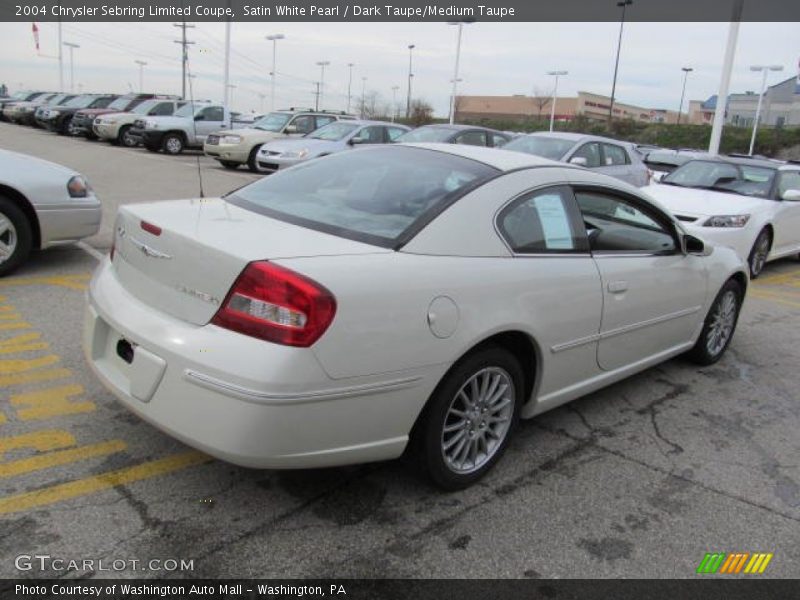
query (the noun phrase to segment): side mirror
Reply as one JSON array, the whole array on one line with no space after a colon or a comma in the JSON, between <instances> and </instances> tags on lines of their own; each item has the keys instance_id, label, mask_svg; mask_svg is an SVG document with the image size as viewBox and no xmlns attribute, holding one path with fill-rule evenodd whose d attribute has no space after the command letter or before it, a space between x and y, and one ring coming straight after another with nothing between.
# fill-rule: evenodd
<instances>
[{"instance_id":1,"label":"side mirror","mask_svg":"<svg viewBox=\"0 0 800 600\"><path fill-rule=\"evenodd\" d=\"M706 246L704 242L698 238L694 236L688 234L684 236L684 248L687 254L706 255Z\"/></svg>"},{"instance_id":2,"label":"side mirror","mask_svg":"<svg viewBox=\"0 0 800 600\"><path fill-rule=\"evenodd\" d=\"M284 133L288 135L293 134L294 134L298 133L298 129L296 125L292 124L285 126Z\"/></svg>"},{"instance_id":3,"label":"side mirror","mask_svg":"<svg viewBox=\"0 0 800 600\"><path fill-rule=\"evenodd\" d=\"M574 157L569 160L569 164L573 164L585 167L588 165L588 160L584 157Z\"/></svg>"},{"instance_id":4,"label":"side mirror","mask_svg":"<svg viewBox=\"0 0 800 600\"><path fill-rule=\"evenodd\" d=\"M785 191L781 194L781 199L787 201L794 201L792 202L800 201L800 190L796 189L789 189Z\"/></svg>"},{"instance_id":5,"label":"side mirror","mask_svg":"<svg viewBox=\"0 0 800 600\"><path fill-rule=\"evenodd\" d=\"M348 143L352 145L364 144L368 142L368 140L364 138L358 137L354 137L350 139Z\"/></svg>"}]
</instances>

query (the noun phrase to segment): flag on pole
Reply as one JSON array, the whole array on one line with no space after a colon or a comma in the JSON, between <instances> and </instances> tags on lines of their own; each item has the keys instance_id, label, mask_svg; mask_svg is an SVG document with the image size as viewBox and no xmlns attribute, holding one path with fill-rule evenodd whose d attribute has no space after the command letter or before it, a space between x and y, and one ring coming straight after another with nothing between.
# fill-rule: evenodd
<instances>
[{"instance_id":1,"label":"flag on pole","mask_svg":"<svg viewBox=\"0 0 800 600\"><path fill-rule=\"evenodd\" d=\"M37 53L38 53L40 49L39 42L39 30L35 22L33 22L32 25L32 31L36 49Z\"/></svg>"}]
</instances>

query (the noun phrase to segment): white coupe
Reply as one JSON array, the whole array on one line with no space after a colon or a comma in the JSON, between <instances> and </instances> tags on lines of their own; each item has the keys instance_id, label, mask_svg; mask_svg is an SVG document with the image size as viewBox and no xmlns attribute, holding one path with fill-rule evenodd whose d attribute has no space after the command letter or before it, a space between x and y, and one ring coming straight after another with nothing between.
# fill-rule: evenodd
<instances>
[{"instance_id":1,"label":"white coupe","mask_svg":"<svg viewBox=\"0 0 800 600\"><path fill-rule=\"evenodd\" d=\"M743 158L710 157L688 162L663 178L660 183L649 186L643 190L662 203L694 235L717 244L731 247L748 262L751 278L757 278L768 261L800 253L800 165L781 165L772 161Z\"/></svg>"},{"instance_id":2,"label":"white coupe","mask_svg":"<svg viewBox=\"0 0 800 600\"><path fill-rule=\"evenodd\" d=\"M96 376L132 411L172 436L223 460L258 468L307 468L386 460L413 450L436 484L448 489L465 487L483 476L502 456L518 419L534 416L685 352L704 365L718 360L730 343L748 282L746 264L731 250L703 243L634 187L608 176L524 154L463 145L423 144L363 148L307 162L247 185L222 198L126 205L119 211L113 251L91 279L83 348Z\"/></svg>"}]
</instances>

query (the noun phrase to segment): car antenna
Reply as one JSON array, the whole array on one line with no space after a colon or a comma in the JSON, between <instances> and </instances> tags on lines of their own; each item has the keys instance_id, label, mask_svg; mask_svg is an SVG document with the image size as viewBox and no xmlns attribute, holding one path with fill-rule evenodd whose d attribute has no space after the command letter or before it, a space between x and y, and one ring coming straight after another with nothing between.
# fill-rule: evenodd
<instances>
[{"instance_id":1,"label":"car antenna","mask_svg":"<svg viewBox=\"0 0 800 600\"><path fill-rule=\"evenodd\" d=\"M194 103L192 79L193 79L192 73L187 58L187 74L190 103L192 107L192 118L193 138L197 138L196 122L194 119L194 110L195 108ZM199 198L204 200L204 191L202 173L200 161L200 157L199 153L196 157L198 179L199 181Z\"/></svg>"}]
</instances>

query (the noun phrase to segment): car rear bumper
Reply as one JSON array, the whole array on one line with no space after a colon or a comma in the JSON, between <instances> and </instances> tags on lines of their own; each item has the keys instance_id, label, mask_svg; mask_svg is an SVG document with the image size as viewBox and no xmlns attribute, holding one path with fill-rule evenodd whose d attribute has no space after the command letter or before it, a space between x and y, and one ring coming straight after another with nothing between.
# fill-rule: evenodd
<instances>
[{"instance_id":1,"label":"car rear bumper","mask_svg":"<svg viewBox=\"0 0 800 600\"><path fill-rule=\"evenodd\" d=\"M184 322L144 304L124 288L116 277L114 265L106 258L91 280L84 329L84 352L93 371L129 410L168 434L215 457L244 466L262 468L311 468L385 460L401 455L420 406L419 398L426 398L438 380L438 372L423 370L381 376L334 380L325 373L312 350L278 345L235 333L213 325L199 326ZM128 364L119 354L120 339L134 348L132 361Z\"/></svg>"}]
</instances>

